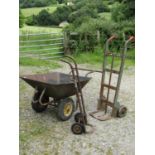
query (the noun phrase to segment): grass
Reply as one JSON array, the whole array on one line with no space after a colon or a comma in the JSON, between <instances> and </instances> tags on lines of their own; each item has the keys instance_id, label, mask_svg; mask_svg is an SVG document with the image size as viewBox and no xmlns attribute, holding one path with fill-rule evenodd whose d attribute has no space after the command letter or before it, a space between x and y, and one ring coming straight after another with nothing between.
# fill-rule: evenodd
<instances>
[{"instance_id":1,"label":"grass","mask_svg":"<svg viewBox=\"0 0 155 155\"><path fill-rule=\"evenodd\" d=\"M94 66L94 68L100 68L103 66L101 65L103 62L103 49L99 47L93 52L95 53L87 52L80 53L78 54L73 56L75 60L76 60L78 64L90 64ZM134 66L135 62L135 60L133 59L126 59L125 63L125 67ZM134 57L134 52L135 54L134 50L130 50L129 52L128 50L127 56L131 56ZM116 66L116 67L120 64L120 60L119 58L115 58L115 62L114 66ZM111 60L111 58L109 58L108 61L109 63Z\"/></svg>"},{"instance_id":2,"label":"grass","mask_svg":"<svg viewBox=\"0 0 155 155\"><path fill-rule=\"evenodd\" d=\"M19 62L20 65L25 66L41 66L50 67L53 69L61 67L59 64L54 61L50 61L42 60L37 59L36 57L40 56L45 57L55 56L57 55L56 52L63 52L62 45L54 45L52 46L49 44L62 43L62 39L58 40L50 40L52 39L59 38L63 38L61 32L60 34L58 33L62 31L62 29L61 28L53 27L48 27L30 26L25 26L24 28L20 29L20 34L24 34L45 33L54 32L59 34L47 34L34 36L20 36L19 40L22 41L33 41L31 42L20 42L20 55L29 55L29 59L28 57L20 57ZM42 41L34 42L34 41L36 40L40 40ZM60 48L58 49L53 49L53 50L50 48ZM39 46L41 45L47 45L45 46ZM36 47L30 47L32 46L38 46ZM25 47L26 46L28 47ZM34 52L31 52L32 51Z\"/></svg>"},{"instance_id":3,"label":"grass","mask_svg":"<svg viewBox=\"0 0 155 155\"><path fill-rule=\"evenodd\" d=\"M40 123L38 122L34 122L34 121L28 125L26 125L29 130L26 131L28 132L20 132L19 139L21 142L27 142L27 140L29 140L33 138L33 137L37 137L43 135L41 134L45 134L48 130L49 129Z\"/></svg>"},{"instance_id":4,"label":"grass","mask_svg":"<svg viewBox=\"0 0 155 155\"><path fill-rule=\"evenodd\" d=\"M51 13L55 11L57 7L57 5L53 5L55 6L41 7L27 8L21 10L24 16L27 17L33 15L37 15L41 10L46 9L50 12L51 12Z\"/></svg>"},{"instance_id":5,"label":"grass","mask_svg":"<svg viewBox=\"0 0 155 155\"><path fill-rule=\"evenodd\" d=\"M111 12L105 12L103 13L99 13L99 16L105 18L107 20L111 20Z\"/></svg>"},{"instance_id":6,"label":"grass","mask_svg":"<svg viewBox=\"0 0 155 155\"><path fill-rule=\"evenodd\" d=\"M97 47L95 51L93 53L91 52L84 52L73 55L74 58L78 64L89 64L95 68L97 68L101 69L103 61L103 49L99 47ZM34 58L28 58L24 57L19 59L19 64L23 66L42 66L49 67L53 69L55 69L61 67L63 67L55 61L49 61L41 60ZM130 66L134 66L135 64L135 60L133 59L126 59L125 64L125 68L128 68ZM127 56L135 57L134 56L135 52L134 50L130 50L129 52L128 50ZM117 67L118 67L120 63L120 59L119 58L115 58L115 61L114 66ZM110 63L111 62L111 58L108 58L108 62Z\"/></svg>"},{"instance_id":7,"label":"grass","mask_svg":"<svg viewBox=\"0 0 155 155\"><path fill-rule=\"evenodd\" d=\"M52 61L41 60L33 58L20 58L19 60L19 64L23 66L40 66L49 67L53 69L55 69L60 67L62 66L55 61L51 60Z\"/></svg>"},{"instance_id":8,"label":"grass","mask_svg":"<svg viewBox=\"0 0 155 155\"><path fill-rule=\"evenodd\" d=\"M51 26L29 26L25 25L24 27L20 29L20 33L36 33L51 32L59 32L57 33L62 32L62 28Z\"/></svg>"}]
</instances>

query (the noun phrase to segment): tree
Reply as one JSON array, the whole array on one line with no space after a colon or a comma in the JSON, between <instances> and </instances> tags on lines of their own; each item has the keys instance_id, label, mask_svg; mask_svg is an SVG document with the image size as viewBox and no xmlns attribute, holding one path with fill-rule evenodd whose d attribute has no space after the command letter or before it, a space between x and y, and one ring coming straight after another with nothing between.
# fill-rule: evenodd
<instances>
[{"instance_id":1,"label":"tree","mask_svg":"<svg viewBox=\"0 0 155 155\"><path fill-rule=\"evenodd\" d=\"M57 0L59 4L65 3L65 0Z\"/></svg>"},{"instance_id":2,"label":"tree","mask_svg":"<svg viewBox=\"0 0 155 155\"><path fill-rule=\"evenodd\" d=\"M20 0L19 3L20 3L20 7L23 8L38 7L48 6L49 5L58 3L57 2L57 0Z\"/></svg>"},{"instance_id":3,"label":"tree","mask_svg":"<svg viewBox=\"0 0 155 155\"><path fill-rule=\"evenodd\" d=\"M19 28L22 28L24 26L25 18L21 11L21 9L19 9Z\"/></svg>"},{"instance_id":4,"label":"tree","mask_svg":"<svg viewBox=\"0 0 155 155\"><path fill-rule=\"evenodd\" d=\"M51 23L51 19L50 15L51 15L48 11L44 9L43 11L42 9L41 13L40 11L37 17L36 15L37 21L38 24L43 26L48 25L52 24Z\"/></svg>"},{"instance_id":5,"label":"tree","mask_svg":"<svg viewBox=\"0 0 155 155\"><path fill-rule=\"evenodd\" d=\"M135 1L133 0L128 1L126 0L115 0L121 2L117 4L115 8L113 8L112 13L112 17L115 21L119 22L117 21L122 21L128 19L128 20L133 19L134 19L135 15Z\"/></svg>"}]
</instances>

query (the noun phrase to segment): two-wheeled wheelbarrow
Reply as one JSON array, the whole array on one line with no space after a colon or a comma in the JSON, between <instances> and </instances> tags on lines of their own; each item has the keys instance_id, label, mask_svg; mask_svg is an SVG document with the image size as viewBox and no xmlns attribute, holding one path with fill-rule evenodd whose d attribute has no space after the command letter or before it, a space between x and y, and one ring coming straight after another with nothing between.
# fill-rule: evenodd
<instances>
[{"instance_id":1,"label":"two-wheeled wheelbarrow","mask_svg":"<svg viewBox=\"0 0 155 155\"><path fill-rule=\"evenodd\" d=\"M41 112L45 111L48 106L49 105L50 105L57 108L57 114L59 119L63 121L69 120L75 110L79 107L80 112L76 113L75 116L75 122L77 122L72 125L71 129L74 134L79 134L86 133L85 125L88 125L87 120L82 91L82 89L87 83L91 78L82 76L79 76L77 65L74 59L68 56L65 57L70 60L68 60L68 61L63 59L62 61L66 63L70 66L72 74L66 74L58 72L55 72L44 74L27 75L19 77L22 79L35 89L34 94L31 101L32 109L36 111L37 112ZM70 97L74 95L76 95L76 102ZM72 61L74 65L74 68L73 65L69 62L71 61ZM75 105L76 103L76 107L75 109Z\"/></svg>"}]
</instances>

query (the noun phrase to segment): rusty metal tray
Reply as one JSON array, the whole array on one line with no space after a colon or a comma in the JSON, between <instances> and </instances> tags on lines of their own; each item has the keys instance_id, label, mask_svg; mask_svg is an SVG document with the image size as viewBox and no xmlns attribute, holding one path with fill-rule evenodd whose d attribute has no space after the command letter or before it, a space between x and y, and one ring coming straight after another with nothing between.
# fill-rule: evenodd
<instances>
[{"instance_id":1,"label":"rusty metal tray","mask_svg":"<svg viewBox=\"0 0 155 155\"><path fill-rule=\"evenodd\" d=\"M76 90L74 82L72 79L72 75L68 74L61 73L57 72L50 72L52 73L43 74L39 74L29 75L21 76L20 78L22 79L34 88L40 91L41 93L46 87L46 95L55 99L61 99L66 98L68 97L76 94ZM81 87L83 88L91 78L89 77L79 76Z\"/></svg>"}]
</instances>

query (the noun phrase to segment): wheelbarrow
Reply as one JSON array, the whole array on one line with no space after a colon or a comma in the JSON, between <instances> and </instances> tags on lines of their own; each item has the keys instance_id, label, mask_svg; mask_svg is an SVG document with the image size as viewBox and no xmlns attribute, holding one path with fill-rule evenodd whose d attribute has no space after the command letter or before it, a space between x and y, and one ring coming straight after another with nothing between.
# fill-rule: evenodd
<instances>
[{"instance_id":1,"label":"wheelbarrow","mask_svg":"<svg viewBox=\"0 0 155 155\"><path fill-rule=\"evenodd\" d=\"M69 119L72 115L75 109L75 103L71 97L72 96L76 94L76 89L74 81L72 75L58 72L51 72L53 73L41 74L30 75L26 75L19 77L22 79L31 86L35 89L34 94L31 101L32 109L36 111L37 112L41 112L45 111L48 105L52 105L52 107L56 107L57 109L57 115L60 120L65 121ZM85 86L90 79L91 78L87 77L79 76L79 81L82 89Z\"/></svg>"}]
</instances>

